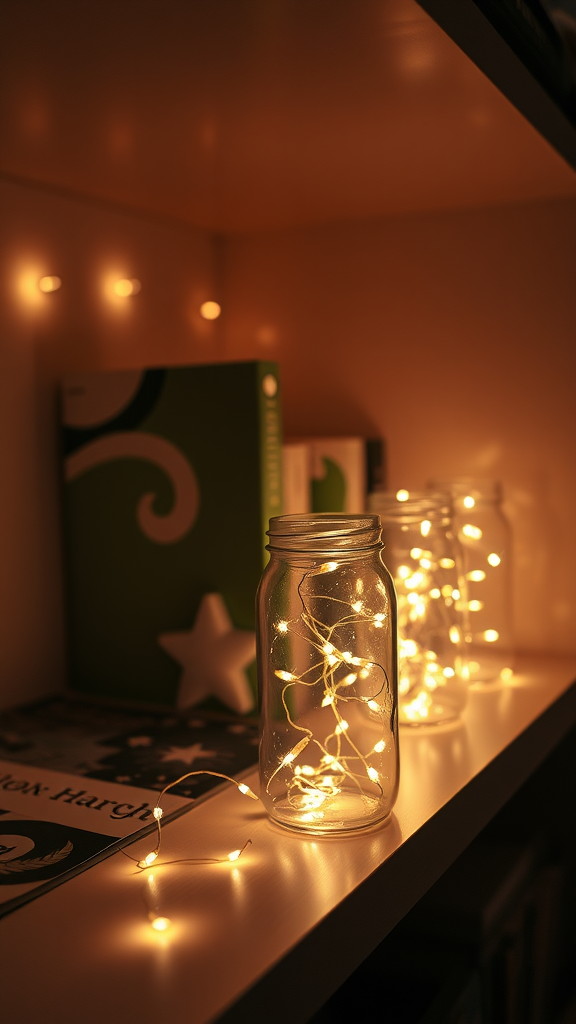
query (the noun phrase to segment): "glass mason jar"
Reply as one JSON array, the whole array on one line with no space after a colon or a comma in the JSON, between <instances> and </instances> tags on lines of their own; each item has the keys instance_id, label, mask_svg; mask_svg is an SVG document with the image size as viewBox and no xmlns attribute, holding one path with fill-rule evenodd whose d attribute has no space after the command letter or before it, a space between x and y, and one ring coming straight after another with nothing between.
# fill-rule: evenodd
<instances>
[{"instance_id":1,"label":"glass mason jar","mask_svg":"<svg viewBox=\"0 0 576 1024\"><path fill-rule=\"evenodd\" d=\"M465 583L464 626L470 681L484 684L509 678L513 669L513 637L511 603L511 530L501 508L502 486L496 481L462 477L450 480L434 481L430 486L449 492L452 498L455 528L463 551Z\"/></svg>"},{"instance_id":2,"label":"glass mason jar","mask_svg":"<svg viewBox=\"0 0 576 1024\"><path fill-rule=\"evenodd\" d=\"M404 500L399 500L395 494L375 491L369 498L369 508L380 515L386 562L393 576L398 602L399 668L399 724L415 726L435 724L457 719L467 700L468 682L461 613L461 578L460 555L452 527L450 499L446 494L403 492Z\"/></svg>"},{"instance_id":3,"label":"glass mason jar","mask_svg":"<svg viewBox=\"0 0 576 1024\"><path fill-rule=\"evenodd\" d=\"M357 830L376 824L388 816L396 799L398 784L396 605L393 583L381 559L379 516L366 514L297 514L271 518L268 530L270 559L262 577L257 594L257 654L260 698L260 796L272 820L290 828L318 834Z\"/></svg>"}]
</instances>

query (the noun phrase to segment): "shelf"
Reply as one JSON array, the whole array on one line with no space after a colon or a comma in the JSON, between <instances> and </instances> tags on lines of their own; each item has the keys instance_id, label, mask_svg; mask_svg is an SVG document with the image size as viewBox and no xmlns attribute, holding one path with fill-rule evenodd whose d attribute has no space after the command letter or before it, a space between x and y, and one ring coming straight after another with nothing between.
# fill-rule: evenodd
<instances>
[{"instance_id":1,"label":"shelf","mask_svg":"<svg viewBox=\"0 0 576 1024\"><path fill-rule=\"evenodd\" d=\"M561 154L572 167L576 169L576 125L559 106L551 95L525 65L509 43L501 37L496 28L479 8L483 6L493 11L499 8L492 0L461 0L456 4L448 0L419 0L420 4L461 48L549 143ZM506 4L500 4L500 17L505 25L508 20ZM517 5L518 21L522 24L522 18L518 11L522 5Z\"/></svg>"},{"instance_id":2,"label":"shelf","mask_svg":"<svg viewBox=\"0 0 576 1024\"><path fill-rule=\"evenodd\" d=\"M160 1015L172 1024L201 1024L265 1019L272 1006L277 1024L305 1022L404 916L571 729L576 722L576 660L555 657L523 660L511 685L472 694L461 726L401 734L401 792L390 824L378 830L345 838L307 838L274 828L254 803L242 800L236 791L224 790L165 828L162 855L167 866L154 868L151 884L119 853L1 920L0 935L4 951L3 1011L5 1024L21 1024L42 1016L42 1024L100 1024L101 1020L121 1021L127 1014L145 1024L156 1024ZM236 864L186 863L186 859L222 856L251 837L252 845ZM165 938L151 931L145 912L153 899L155 911L171 918L174 927ZM24 963L34 963L34 986L23 984L21 970Z\"/></svg>"},{"instance_id":3,"label":"shelf","mask_svg":"<svg viewBox=\"0 0 576 1024\"><path fill-rule=\"evenodd\" d=\"M200 0L170 3L159 16L157 5L125 0L111 12L106 5L79 5L73 0L56 0L31 12L26 4L10 2L0 10L0 60L2 75L0 171L7 177L92 201L111 203L214 232L229 233L278 229L422 212L575 196L576 177L563 158L576 166L576 131L471 1L393 0L335 4L330 0L273 0Z\"/></svg>"},{"instance_id":4,"label":"shelf","mask_svg":"<svg viewBox=\"0 0 576 1024\"><path fill-rule=\"evenodd\" d=\"M190 228L227 235L576 197L576 130L471 0L345 0L180 0L166 5L134 0L111 6L59 0L44 6L9 0L0 9L0 177L29 186L29 221L19 223L18 250L52 233L70 261L100 261L99 252L136 250L145 274L146 242L157 257L153 217L185 227L181 252L170 239L167 274L202 277L187 248ZM407 913L576 723L576 658L525 659L510 687L472 694L461 727L402 734L402 780L398 803L388 827L346 839L306 838L275 829L253 803L226 789L164 829L164 862L144 877L119 853L0 920L4 972L2 1002L4 1024L97 1024L134 1019L146 1024L231 1024L268 1019L272 1006L277 1024L304 1024ZM369 312L358 318L353 287L333 315L345 325L338 333L329 329L339 252L329 239L321 252L323 302L300 297L287 275L291 319L273 306L275 279L265 277L244 248L234 267L255 333L268 323L268 304L284 329L286 357L302 403L301 364L318 337L332 339L340 376L353 378L342 406L366 401L363 369L349 369L349 323L365 356L374 338L396 339L382 362L370 363L370 376L400 379L413 335L426 358L432 322L445 365L454 365L455 337L485 353L487 336L509 361L496 386L524 396L555 394L554 359L542 362L540 337L527 347L517 309L538 274L515 286L498 267L509 265L520 281L526 265L514 254L537 252L545 266L552 237L561 241L554 285L538 280L553 313L544 335L562 343L569 306L553 300L569 293L565 240L556 222L548 234L527 234L530 223L510 216L498 264L488 246L495 229L465 239L450 224L446 245L468 276L439 289L447 264L429 240L439 229L435 219L415 233L401 221L372 240L363 237ZM472 391L470 418L479 422L462 437L477 453L491 437L505 438L509 464L518 461L524 550L533 550L531 527L551 565L557 550L531 509L544 456L517 460L519 435L516 399L496 433L485 396ZM161 300L120 339L97 312L81 359L142 359L152 328L162 340L171 321ZM54 556L49 556L46 588L22 602L20 647L44 651L40 626L58 634L45 609L54 598ZM53 491L36 487L34 458L47 476L53 464L26 441L18 465L32 467L26 510L44 508L37 534L55 543L56 528L44 529ZM75 354L90 305L79 304L68 320L53 321L51 347L68 344ZM381 318L386 296L372 267L400 264L409 287ZM91 205L135 212L142 238L129 220L91 235ZM566 535L567 493L559 459L545 497ZM19 584L39 571L34 545L11 529L3 531L27 553L8 576ZM38 385L31 372L15 378L16 431L28 408ZM146 914L151 902L174 923L165 938L152 932ZM452 423L432 428L434 448L445 453L455 434ZM236 865L201 862L222 856L249 838L253 843ZM400 439L381 417L381 396L373 392L374 420L394 445ZM64 226L46 201L49 192L68 197ZM414 280L420 289L421 319L403 324L406 309L416 307ZM503 328L476 316L480 305L502 313ZM285 245L289 267L301 262L298 237ZM550 451L562 432L550 415L545 421ZM246 307L237 301L234 328L242 336ZM202 258L211 269L212 242L202 237ZM54 358L44 334L39 365ZM33 351L16 332L18 359ZM516 366L532 368L519 390ZM314 401L319 372L309 378ZM237 267L246 264L249 289Z\"/></svg>"}]
</instances>

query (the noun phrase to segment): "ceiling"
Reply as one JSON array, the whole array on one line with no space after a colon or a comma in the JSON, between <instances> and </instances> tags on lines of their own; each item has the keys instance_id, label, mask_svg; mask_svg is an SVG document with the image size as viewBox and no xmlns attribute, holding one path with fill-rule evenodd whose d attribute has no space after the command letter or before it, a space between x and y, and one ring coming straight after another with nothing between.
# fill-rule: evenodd
<instances>
[{"instance_id":1,"label":"ceiling","mask_svg":"<svg viewBox=\"0 0 576 1024\"><path fill-rule=\"evenodd\" d=\"M222 233L283 228L405 213L576 195L576 174L413 0L74 0L3 0L0 9L0 169L5 175L137 209Z\"/></svg>"}]
</instances>

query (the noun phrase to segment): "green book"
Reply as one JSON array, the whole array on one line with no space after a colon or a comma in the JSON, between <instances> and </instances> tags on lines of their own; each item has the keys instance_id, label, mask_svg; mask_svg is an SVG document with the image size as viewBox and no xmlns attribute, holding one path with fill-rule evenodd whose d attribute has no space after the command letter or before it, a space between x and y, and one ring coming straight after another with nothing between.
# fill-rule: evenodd
<instances>
[{"instance_id":1,"label":"green book","mask_svg":"<svg viewBox=\"0 0 576 1024\"><path fill-rule=\"evenodd\" d=\"M280 391L277 365L269 362L242 362L82 374L66 377L62 387L64 470L64 541L70 688L94 696L182 709L199 704L248 713L256 708L254 605L256 589L266 559L265 544L269 517L281 513L281 450Z\"/></svg>"}]
</instances>

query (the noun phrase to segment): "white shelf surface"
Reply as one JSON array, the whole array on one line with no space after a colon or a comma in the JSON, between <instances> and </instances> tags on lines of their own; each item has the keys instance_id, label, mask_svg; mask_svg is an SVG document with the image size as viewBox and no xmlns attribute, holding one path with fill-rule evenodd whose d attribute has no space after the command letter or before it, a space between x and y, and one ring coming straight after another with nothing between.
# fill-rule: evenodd
<instances>
[{"instance_id":1,"label":"white shelf surface","mask_svg":"<svg viewBox=\"0 0 576 1024\"><path fill-rule=\"evenodd\" d=\"M195 1024L274 1019L275 1024L305 1022L409 910L576 723L576 657L522 658L512 682L501 688L472 692L461 725L401 733L401 788L390 824L372 832L341 838L303 837L272 826L259 806L228 786L164 829L161 864L142 874L120 852L0 920L3 973L2 1014L3 1024L78 1024L139 1020L139 1024ZM148 909L170 918L173 926L165 936L154 932L148 920ZM249 840L253 843L236 863L213 861ZM150 848L150 838L128 849L143 856ZM247 782L257 788L256 772Z\"/></svg>"}]
</instances>

